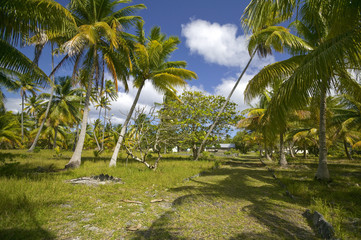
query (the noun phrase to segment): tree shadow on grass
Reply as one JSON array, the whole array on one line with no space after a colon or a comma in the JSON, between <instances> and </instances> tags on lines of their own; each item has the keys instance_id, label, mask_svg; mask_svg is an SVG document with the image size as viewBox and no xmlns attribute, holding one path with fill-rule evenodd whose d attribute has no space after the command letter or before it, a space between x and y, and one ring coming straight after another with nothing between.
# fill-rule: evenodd
<instances>
[{"instance_id":1,"label":"tree shadow on grass","mask_svg":"<svg viewBox=\"0 0 361 240\"><path fill-rule=\"evenodd\" d=\"M224 215L218 216L227 220L227 214L236 214L232 212L233 207L237 213L237 207L247 202L247 204L242 210L246 217L245 221L250 220L249 225L255 224L265 229L265 232L242 231L242 227L252 229L252 226L239 226L232 229L233 233L223 233L226 235L214 236L216 235L205 237L211 239L276 239L311 239L315 238L313 233L301 215L302 211L298 208L290 207L295 202L283 194L284 191L276 182L265 168L260 168L260 166L256 161L242 159L237 162L230 162L226 165L233 166L230 168L223 168L210 172L205 172L200 178L192 179L186 186L170 189L174 192L182 195L173 201L173 211L169 211L165 213L153 223L149 229L144 231L138 231L135 239L187 239L181 232L190 231L187 227L188 222L184 222L180 216L179 208L184 208L190 211L194 211L195 217L200 222L204 221L208 226L201 228L212 230L216 230L208 228L221 228L225 226L218 225L212 226L209 221L208 216L203 213L197 213L198 209L203 209L199 211L206 211L212 208ZM189 239L197 239L201 238L210 233L200 232L205 230L193 228L192 235ZM237 219L237 214L229 218L230 220ZM229 210L225 209L233 204ZM187 221L193 221L192 218Z\"/></svg>"},{"instance_id":2,"label":"tree shadow on grass","mask_svg":"<svg viewBox=\"0 0 361 240\"><path fill-rule=\"evenodd\" d=\"M13 228L9 228L11 229L0 229L0 239L5 240L41 240L45 239L47 240L56 239L56 236L50 232L45 230L41 228L27 229Z\"/></svg>"},{"instance_id":3,"label":"tree shadow on grass","mask_svg":"<svg viewBox=\"0 0 361 240\"><path fill-rule=\"evenodd\" d=\"M0 214L3 216L7 216L11 218L16 218L16 216L21 216L21 220L18 222L22 222L25 226L21 227L13 227L0 229L0 239L4 240L31 239L37 240L44 239L54 239L57 237L52 233L44 229L39 222L36 217L36 203L31 203L25 195L16 199L12 199L6 196L1 196ZM18 224L17 220L10 220Z\"/></svg>"}]
</instances>

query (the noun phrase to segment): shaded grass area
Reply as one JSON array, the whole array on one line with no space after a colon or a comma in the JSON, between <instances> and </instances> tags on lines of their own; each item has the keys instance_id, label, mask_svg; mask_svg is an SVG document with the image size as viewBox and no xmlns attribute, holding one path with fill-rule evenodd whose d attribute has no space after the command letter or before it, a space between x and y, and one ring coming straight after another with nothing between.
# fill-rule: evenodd
<instances>
[{"instance_id":1,"label":"shaded grass area","mask_svg":"<svg viewBox=\"0 0 361 240\"><path fill-rule=\"evenodd\" d=\"M294 203L283 194L281 189L256 158L252 159L248 157L244 159L237 159L226 161L221 168L204 174L200 177L192 180L187 184L170 190L179 196L172 203L173 209L162 214L146 231L139 231L134 239L252 239L315 239L314 234L302 216L303 207Z\"/></svg>"},{"instance_id":2,"label":"shaded grass area","mask_svg":"<svg viewBox=\"0 0 361 240\"><path fill-rule=\"evenodd\" d=\"M84 239L119 239L133 233L127 231L125 227L140 223L143 227L149 225L169 207L165 201L158 204L149 202L153 199L169 199L168 189L182 183L183 179L196 174L212 167L214 163L207 161L193 162L185 160L165 160L160 163L159 169L155 172L136 162L129 161L126 168L122 158L116 168L109 168L108 164L111 155L106 153L102 155L102 159L94 159L91 152L85 152L85 161L79 169L67 171L57 171L64 168L72 153L64 152L62 157L53 157L53 151L42 151L38 153L27 153L23 151L1 151L0 155L8 157L0 165L0 239L63 239L80 237ZM102 173L121 178L124 184L114 184L95 186L74 185L64 182L70 179L101 174ZM143 204L128 203L123 200L140 200Z\"/></svg>"},{"instance_id":3,"label":"shaded grass area","mask_svg":"<svg viewBox=\"0 0 361 240\"><path fill-rule=\"evenodd\" d=\"M313 179L317 168L318 159L312 158L306 160L301 158L296 158L289 161L290 166L286 168L279 168L274 165L273 167L276 171L276 175L287 187L291 194L296 197L296 201L312 210L317 210L334 226L337 237L343 239L360 239L361 233L361 160L354 160L350 161L345 159L329 158L328 165L331 178L331 182L320 182Z\"/></svg>"},{"instance_id":4,"label":"shaded grass area","mask_svg":"<svg viewBox=\"0 0 361 240\"><path fill-rule=\"evenodd\" d=\"M189 160L187 156L170 155L160 162L159 169L155 172L148 169L140 163L129 160L127 166L123 157L116 168L107 168L111 153L104 153L96 159L91 151L84 152L84 163L79 169L68 171L60 171L70 158L71 152L64 152L61 157L54 156L53 151L43 151L39 153L27 153L23 151L0 151L0 170L0 239L67 239L71 238L90 239L318 239L302 214L307 207L320 212L337 227L337 236L346 239L352 239L361 234L352 227L347 227L346 214L351 214L354 220L360 214L360 192L356 184L360 181L359 175L361 162L352 162L341 160L332 160L330 166L331 175L334 176L333 182L325 184L314 181L313 175L317 166L316 161L311 159L306 162L299 160L291 161L292 166L284 169L271 165L276 170L276 174L287 186L296 199L289 198L256 156L251 156L195 162ZM102 174L108 174L123 180L125 184L114 184L95 186L74 185L64 182L69 179ZM184 181L201 172L200 176Z\"/></svg>"}]
</instances>

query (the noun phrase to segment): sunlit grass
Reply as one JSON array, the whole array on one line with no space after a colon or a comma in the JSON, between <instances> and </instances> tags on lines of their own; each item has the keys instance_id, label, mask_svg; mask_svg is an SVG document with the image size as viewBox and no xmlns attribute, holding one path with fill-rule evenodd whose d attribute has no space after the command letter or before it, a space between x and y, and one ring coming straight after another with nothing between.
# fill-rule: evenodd
<instances>
[{"instance_id":1,"label":"sunlit grass","mask_svg":"<svg viewBox=\"0 0 361 240\"><path fill-rule=\"evenodd\" d=\"M164 198L167 189L182 183L184 179L212 167L214 163L209 161L169 160L161 161L157 171L150 170L140 163L129 160L126 167L123 159L119 160L117 168L108 168L110 154L104 154L99 158L95 158L90 151L84 154L85 161L79 169L65 171L56 171L64 167L71 155L69 152L64 152L62 157L55 157L53 151L43 151L39 153L27 153L23 151L4 151L0 152L6 161L0 164L0 239L38 239L69 236L74 235L83 237L87 239L104 239L106 235L112 236L118 229L121 236L126 224L130 224L135 217L134 212L152 209L155 213L162 210L149 203L152 198ZM124 184L113 184L97 186L72 185L64 181L74 178L97 175L102 173L121 178ZM149 215L142 217L142 225L150 224L154 219L154 215ZM145 203L141 206L136 204L124 203L123 200L136 200Z\"/></svg>"}]
</instances>

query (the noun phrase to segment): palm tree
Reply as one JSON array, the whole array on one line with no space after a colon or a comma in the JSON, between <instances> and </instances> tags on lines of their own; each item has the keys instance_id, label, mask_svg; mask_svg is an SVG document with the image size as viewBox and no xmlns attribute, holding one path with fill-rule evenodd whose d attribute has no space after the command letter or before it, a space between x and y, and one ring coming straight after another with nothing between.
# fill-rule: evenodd
<instances>
[{"instance_id":1,"label":"palm tree","mask_svg":"<svg viewBox=\"0 0 361 240\"><path fill-rule=\"evenodd\" d=\"M75 56L76 62L74 69L78 67L77 63L83 58L83 68L90 73L85 84L86 91L81 129L75 150L72 157L65 168L72 168L80 166L81 160L81 155L84 143L86 133L89 110L89 103L91 91L94 82L99 80L101 66L103 61L99 59L104 59L106 65L113 77L117 89L117 79L122 80L127 90L126 75L129 64L128 49L120 30L141 19L137 16L129 16L136 10L146 8L143 4L134 5L125 7L117 11L113 11L120 3L128 3L131 1L91 0L72 0L68 6L76 21L77 26L75 35L63 45L69 56Z\"/></svg>"},{"instance_id":2,"label":"palm tree","mask_svg":"<svg viewBox=\"0 0 361 240\"><path fill-rule=\"evenodd\" d=\"M134 50L132 58L133 66L131 73L134 78L134 86L138 88L138 90L132 105L125 121L123 124L115 149L110 162L110 166L115 166L120 148L122 144L126 130L128 124L134 111L142 90L147 80L151 82L154 87L159 91L166 94L167 92L176 96L174 87L186 85L185 79L197 78L197 76L194 72L184 69L186 66L186 62L182 61L168 61L169 57L177 48L177 46L180 42L177 37L166 37L166 35L161 33L159 27L153 27L150 32L148 39L145 38L143 27L143 23L139 22L137 25L137 42L134 46Z\"/></svg>"},{"instance_id":3,"label":"palm tree","mask_svg":"<svg viewBox=\"0 0 361 240\"><path fill-rule=\"evenodd\" d=\"M54 141L53 148L57 147L56 146L56 142L58 126L62 124L71 127L80 120L80 114L78 110L80 106L81 95L80 97L79 93L83 90L79 89L72 89L72 81L70 77L61 77L56 79L56 83L54 91L54 95L52 97L47 93L40 94L40 98L45 99L52 101L51 106L50 112L47 120L49 125L54 129ZM45 112L39 117L41 118L45 118ZM48 105L48 103L44 101L44 105Z\"/></svg>"},{"instance_id":4,"label":"palm tree","mask_svg":"<svg viewBox=\"0 0 361 240\"><path fill-rule=\"evenodd\" d=\"M298 20L293 24L298 34L304 38L314 49L304 52L299 52L289 59L267 66L250 81L248 97L252 97L262 90L274 79L287 79L271 104L269 109L272 116L272 122L281 125L285 123L285 115L292 109L300 109L307 104L310 95L320 97L319 146L319 163L315 178L328 181L330 175L327 166L326 125L326 104L327 94L332 87L337 91L348 93L359 98L361 94L361 86L347 73L347 68L360 68L361 64L361 24L359 20L361 16L361 3L357 1L332 1L310 0L297 1L298 4L283 0L277 2L274 13L280 13L283 19L289 19L297 15ZM245 12L248 17L247 26L252 27L258 27L268 11L266 1L252 0ZM300 5L302 10L298 11Z\"/></svg>"},{"instance_id":5,"label":"palm tree","mask_svg":"<svg viewBox=\"0 0 361 240\"><path fill-rule=\"evenodd\" d=\"M38 121L38 116L43 100L38 97L40 96L36 95L32 95L31 97L28 97L26 104L25 102L25 107L26 113L30 115L37 123Z\"/></svg>"},{"instance_id":6,"label":"palm tree","mask_svg":"<svg viewBox=\"0 0 361 240\"><path fill-rule=\"evenodd\" d=\"M216 120L214 122L209 129L198 150L197 156L200 156L201 151L209 136L218 122L220 116L224 112L225 108L237 87L240 81L247 70L254 57L257 52L260 57L265 57L270 54L272 54L272 48L279 52L283 52L284 48L288 49L292 51L300 51L311 48L303 40L289 33L289 30L281 26L276 26L282 19L278 14L268 14L262 21L262 25L258 26L254 28L246 29L253 33L249 42L248 46L248 50L250 55L250 59L240 75L217 116ZM268 11L269 13L275 8L275 4L268 4ZM243 16L243 22L247 23L248 21L247 16ZM198 157L195 159L198 160Z\"/></svg>"},{"instance_id":7,"label":"palm tree","mask_svg":"<svg viewBox=\"0 0 361 240\"><path fill-rule=\"evenodd\" d=\"M17 84L20 91L21 101L22 99L21 112L21 133L22 143L24 143L24 119L25 99L27 99L27 95L29 91L33 96L36 95L36 92L39 91L38 86L39 85L34 82L33 83L33 79L29 78L29 75L23 75L21 76L20 76L18 81Z\"/></svg>"},{"instance_id":8,"label":"palm tree","mask_svg":"<svg viewBox=\"0 0 361 240\"><path fill-rule=\"evenodd\" d=\"M338 129L337 130L336 137L342 140L344 147L346 155L351 161L352 157L348 149L348 145L351 145L353 147L358 147L360 144L360 134L359 130L361 129L361 103L351 96L347 95L342 95L340 101L342 105L338 108L332 108L334 115L331 121L333 125L336 125Z\"/></svg>"},{"instance_id":9,"label":"palm tree","mask_svg":"<svg viewBox=\"0 0 361 240\"><path fill-rule=\"evenodd\" d=\"M18 50L14 47L23 39L41 30L47 30L50 32L64 32L68 23L74 21L70 13L60 4L52 0L0 0L0 18L2 19L0 22L0 69L4 69L15 72L17 74L29 74L33 80L41 80L39 79L50 81L44 72L34 63Z\"/></svg>"},{"instance_id":10,"label":"palm tree","mask_svg":"<svg viewBox=\"0 0 361 240\"><path fill-rule=\"evenodd\" d=\"M0 117L0 146L5 147L13 147L16 145L21 145L21 138L19 134L21 130L20 124L19 123L16 118L12 112L6 112L5 114L1 114Z\"/></svg>"},{"instance_id":11,"label":"palm tree","mask_svg":"<svg viewBox=\"0 0 361 240\"><path fill-rule=\"evenodd\" d=\"M271 99L269 92L265 91L261 96L256 106L251 106L251 108L246 109L242 111L242 115L246 114L247 116L243 119L239 121L237 127L240 128L244 128L251 131L256 132L262 135L263 142L264 146L265 156L267 160L272 160L270 156L269 155L269 148L268 144L270 140L268 135L267 132L267 124L265 120L264 122L264 117Z\"/></svg>"}]
</instances>

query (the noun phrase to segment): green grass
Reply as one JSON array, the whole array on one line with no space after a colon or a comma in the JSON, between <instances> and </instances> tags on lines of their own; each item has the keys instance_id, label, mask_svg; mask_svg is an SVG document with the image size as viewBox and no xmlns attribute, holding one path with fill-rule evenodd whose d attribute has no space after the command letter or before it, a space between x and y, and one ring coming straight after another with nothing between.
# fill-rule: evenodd
<instances>
[{"instance_id":1,"label":"green grass","mask_svg":"<svg viewBox=\"0 0 361 240\"><path fill-rule=\"evenodd\" d=\"M164 210L156 204L151 204L149 200L162 198L167 199L172 196L167 193L168 189L182 183L182 180L212 167L214 162L206 161L195 162L181 159L164 160L160 162L159 168L156 172L148 169L140 163L129 161L126 168L124 162L120 161L116 168L108 168L109 154L105 154L96 159L92 157L92 152L85 152L84 163L79 169L74 170L53 172L52 170L63 168L70 157L71 153L63 152L63 158L57 158L53 156L53 151L42 151L38 153L27 153L23 151L1 151L0 156L6 161L0 164L0 239L41 239L64 238L78 236L87 239L107 239L114 236L128 235L124 230L126 225L141 221L143 225L149 225L157 214ZM101 173L108 174L122 179L125 184L112 184L101 186L94 186L72 185L64 181L80 177L97 175ZM141 205L122 202L122 200L135 200L145 202ZM141 214L148 210L153 214Z\"/></svg>"},{"instance_id":2,"label":"green grass","mask_svg":"<svg viewBox=\"0 0 361 240\"><path fill-rule=\"evenodd\" d=\"M288 189L296 198L297 202L310 209L318 211L324 215L325 219L331 223L335 227L336 236L342 239L358 239L361 235L361 169L361 160L355 160L351 161L343 159L333 158L329 158L328 165L331 178L331 182L327 183L314 180L314 175L316 171L318 159L312 158L305 160L301 158L297 158L289 161L290 167L283 169L275 167L276 171L276 176L280 178L283 183L285 183Z\"/></svg>"},{"instance_id":3,"label":"green grass","mask_svg":"<svg viewBox=\"0 0 361 240\"><path fill-rule=\"evenodd\" d=\"M332 175L337 168L339 172L331 184L333 194L325 193L329 186L313 181L314 161L309 159L308 168L294 167L276 170L276 175L282 178L292 192L297 197L295 201L286 196L284 190L254 155L231 159L218 158L194 162L187 156L168 155L160 162L158 171L150 170L140 163L129 160L126 167L125 159L120 159L116 168L108 168L111 153L104 153L96 159L91 151L84 151L84 162L79 169L67 171L56 171L63 168L71 156L71 152L63 152L61 157L54 156L55 152L42 150L38 153L28 153L22 150L13 151L0 151L0 200L0 239L67 239L71 238L90 239L318 239L302 214L308 208L319 211L337 227L338 237L354 239L353 230L344 227L347 218L345 214L351 212L355 218L359 216L360 204L353 197L359 197L357 187L352 185L342 188L341 180L353 181L353 185L359 172L359 162L354 163L337 160L330 165ZM101 174L108 174L122 179L125 184L112 184L96 186L72 185L65 181L74 178ZM127 227L133 227L139 224L141 228L136 231L129 231ZM183 180L202 172L201 176L184 181ZM164 201L150 203L155 199L163 199ZM123 200L140 201L141 203L127 202ZM293 165L302 164L294 160Z\"/></svg>"}]
</instances>

